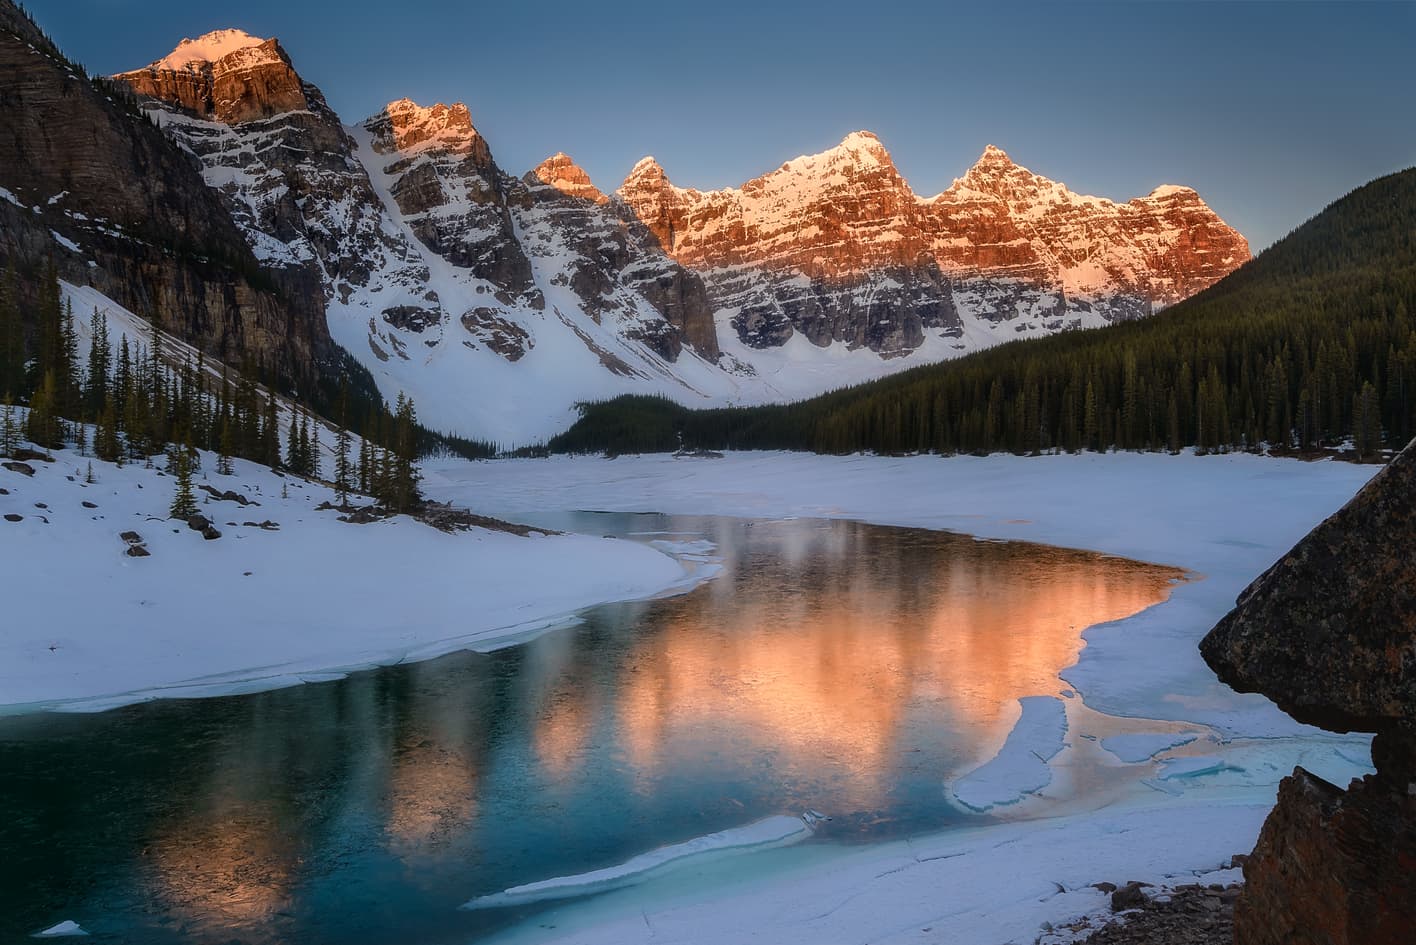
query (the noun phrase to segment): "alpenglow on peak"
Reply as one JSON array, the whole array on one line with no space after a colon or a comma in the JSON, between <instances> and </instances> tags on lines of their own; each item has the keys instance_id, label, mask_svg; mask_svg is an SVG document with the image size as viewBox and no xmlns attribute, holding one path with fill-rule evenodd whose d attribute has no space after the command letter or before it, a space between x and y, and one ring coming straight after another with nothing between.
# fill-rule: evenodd
<instances>
[{"instance_id":1,"label":"alpenglow on peak","mask_svg":"<svg viewBox=\"0 0 1416 945\"><path fill-rule=\"evenodd\" d=\"M177 70L194 68L202 64L215 62L239 50L264 44L268 39L253 36L240 29L222 29L206 33L194 39L185 37L173 51L166 56L153 62L148 68Z\"/></svg>"}]
</instances>

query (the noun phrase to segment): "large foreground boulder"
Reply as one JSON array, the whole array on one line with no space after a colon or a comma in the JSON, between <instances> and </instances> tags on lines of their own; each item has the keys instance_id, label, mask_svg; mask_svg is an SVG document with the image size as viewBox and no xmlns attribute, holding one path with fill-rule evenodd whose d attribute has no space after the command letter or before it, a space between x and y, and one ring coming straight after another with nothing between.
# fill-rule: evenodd
<instances>
[{"instance_id":1,"label":"large foreground boulder","mask_svg":"<svg viewBox=\"0 0 1416 945\"><path fill-rule=\"evenodd\" d=\"M1278 801L1245 868L1246 887L1235 910L1235 945L1409 945L1416 940L1416 447L1409 446L1342 509L1325 521L1241 594L1236 607L1201 641L1201 654L1224 682L1241 691L1262 692L1300 721L1336 731L1373 731L1376 774L1354 781L1345 791L1299 768L1280 785Z\"/></svg>"}]
</instances>

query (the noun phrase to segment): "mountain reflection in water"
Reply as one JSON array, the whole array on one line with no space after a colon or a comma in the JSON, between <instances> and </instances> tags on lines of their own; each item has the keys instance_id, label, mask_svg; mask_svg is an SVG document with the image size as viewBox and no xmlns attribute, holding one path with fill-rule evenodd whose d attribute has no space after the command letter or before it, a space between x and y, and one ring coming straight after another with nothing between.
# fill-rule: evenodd
<instances>
[{"instance_id":1,"label":"mountain reflection in water","mask_svg":"<svg viewBox=\"0 0 1416 945\"><path fill-rule=\"evenodd\" d=\"M996 750L1018 715L1017 698L1060 691L1059 671L1076 661L1085 627L1128 616L1164 599L1179 571L1089 553L838 521L587 515L570 522L583 530L715 542L724 570L718 578L681 597L595 608L580 626L489 654L466 653L352 675L345 680L232 698L149 703L92 716L44 715L0 719L0 940L10 941L67 917L80 921L100 941L370 943L467 941L534 912L457 912L458 903L521 883L603 867L647 850L780 814L815 808L834 816L825 837L861 843L968 820L943 801L946 780Z\"/></svg>"}]
</instances>

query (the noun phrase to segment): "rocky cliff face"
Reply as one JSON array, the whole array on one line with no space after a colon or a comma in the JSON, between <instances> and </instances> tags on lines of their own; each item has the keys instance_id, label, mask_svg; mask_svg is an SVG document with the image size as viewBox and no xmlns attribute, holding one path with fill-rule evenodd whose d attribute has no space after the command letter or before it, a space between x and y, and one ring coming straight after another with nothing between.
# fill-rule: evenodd
<instances>
[{"instance_id":1,"label":"rocky cliff face","mask_svg":"<svg viewBox=\"0 0 1416 945\"><path fill-rule=\"evenodd\" d=\"M527 174L523 180L530 203L516 212L528 250L542 261L552 283L570 289L579 301L579 307L598 322L611 317L620 324L623 336L642 342L668 361L676 361L685 341L701 356L715 361L719 354L712 308L701 280L663 254L653 238L595 186L586 173L565 154L557 153Z\"/></svg>"},{"instance_id":2,"label":"rocky cliff face","mask_svg":"<svg viewBox=\"0 0 1416 945\"><path fill-rule=\"evenodd\" d=\"M1409 942L1416 927L1416 567L1408 551L1416 540L1416 446L1409 446L1344 508L1323 523L1243 593L1236 608L1203 640L1200 651L1222 680L1239 690L1264 692L1298 720L1340 731L1373 731L1376 774L1357 780L1344 792L1299 768L1281 785L1279 800L1245 869L1247 888L1236 909L1236 944L1384 945Z\"/></svg>"},{"instance_id":3,"label":"rocky cliff face","mask_svg":"<svg viewBox=\"0 0 1416 945\"><path fill-rule=\"evenodd\" d=\"M260 362L292 379L308 378L338 357L325 327L322 308L297 280L283 281L261 267L215 193L208 188L191 159L111 90L95 86L60 56L10 0L0 0L0 259L37 273L52 255L63 278L94 285L110 297L230 363Z\"/></svg>"},{"instance_id":4,"label":"rocky cliff face","mask_svg":"<svg viewBox=\"0 0 1416 945\"><path fill-rule=\"evenodd\" d=\"M275 39L263 40L237 30L219 30L195 39L185 39L172 53L144 68L116 76L142 95L172 103L201 118L231 124L266 118L311 107L311 91L296 73L287 55Z\"/></svg>"},{"instance_id":5,"label":"rocky cliff face","mask_svg":"<svg viewBox=\"0 0 1416 945\"><path fill-rule=\"evenodd\" d=\"M355 145L318 89L299 78L279 43L228 30L185 41L173 53L143 69L115 76L142 96L163 128L201 161L203 178L220 196L258 260L307 288L323 305L375 285L396 284L412 287L425 284L429 272L405 236L387 225L383 208L363 168L351 158Z\"/></svg>"},{"instance_id":6,"label":"rocky cliff face","mask_svg":"<svg viewBox=\"0 0 1416 945\"><path fill-rule=\"evenodd\" d=\"M889 355L906 353L919 345L927 328L948 339L964 333L960 313L1021 333L1041 333L1147 315L1217 281L1249 258L1247 243L1186 187L1166 187L1124 204L1080 195L1014 164L1002 150L990 146L969 173L940 195L922 200L911 191L878 138L859 131L823 154L799 158L738 188L707 192L675 187L652 157L639 162L618 194L675 259L703 273L716 303L737 310L733 325L744 342L759 347L780 344L798 330L819 346L836 340Z\"/></svg>"},{"instance_id":7,"label":"rocky cliff face","mask_svg":"<svg viewBox=\"0 0 1416 945\"><path fill-rule=\"evenodd\" d=\"M381 112L361 124L369 136L369 146L379 163L378 172L387 178L389 190L406 225L422 243L440 257L495 285L504 305L519 297L536 307L544 304L532 278L531 268L514 232L510 211L509 188L484 138L473 127L468 109L461 103L423 108L405 99L391 103Z\"/></svg>"}]
</instances>

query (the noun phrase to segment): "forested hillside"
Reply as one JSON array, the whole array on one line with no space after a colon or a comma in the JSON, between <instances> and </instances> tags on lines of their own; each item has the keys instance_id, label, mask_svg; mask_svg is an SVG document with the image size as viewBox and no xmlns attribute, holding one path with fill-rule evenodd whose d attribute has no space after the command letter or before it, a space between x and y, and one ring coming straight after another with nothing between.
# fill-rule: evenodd
<instances>
[{"instance_id":1,"label":"forested hillside","mask_svg":"<svg viewBox=\"0 0 1416 945\"><path fill-rule=\"evenodd\" d=\"M1403 446L1416 430L1416 321L1416 168L1378 179L1342 198L1222 282L1152 319L1016 343L784 406L691 411L658 398L628 397L582 407L582 420L549 443L551 451L663 451L680 447L944 453L1105 449L1224 451L1237 449L1310 450L1352 439L1360 455L1371 455L1384 446Z\"/></svg>"}]
</instances>

